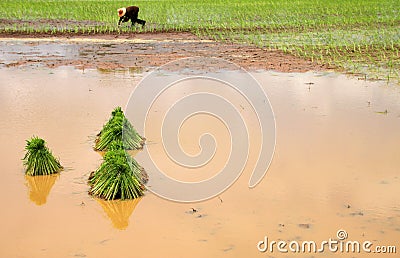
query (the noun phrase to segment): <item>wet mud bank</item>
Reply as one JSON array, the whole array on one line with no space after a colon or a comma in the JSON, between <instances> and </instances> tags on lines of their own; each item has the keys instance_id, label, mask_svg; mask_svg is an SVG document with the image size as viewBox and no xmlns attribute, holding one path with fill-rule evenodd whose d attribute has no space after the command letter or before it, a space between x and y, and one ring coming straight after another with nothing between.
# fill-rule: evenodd
<instances>
[{"instance_id":1,"label":"wet mud bank","mask_svg":"<svg viewBox=\"0 0 400 258\"><path fill-rule=\"evenodd\" d=\"M147 34L117 35L82 36L64 37L44 37L31 38L21 35L0 35L0 65L7 67L32 66L46 66L52 68L63 66L71 66L81 69L97 68L101 70L124 69L143 69L159 66L179 58L198 56L222 58L235 63L247 69L254 70L260 69L287 72L303 72L313 70L323 70L329 68L276 50L267 50L254 47L235 44L226 44L208 40L202 40L189 33L145 33Z\"/></svg>"}]
</instances>

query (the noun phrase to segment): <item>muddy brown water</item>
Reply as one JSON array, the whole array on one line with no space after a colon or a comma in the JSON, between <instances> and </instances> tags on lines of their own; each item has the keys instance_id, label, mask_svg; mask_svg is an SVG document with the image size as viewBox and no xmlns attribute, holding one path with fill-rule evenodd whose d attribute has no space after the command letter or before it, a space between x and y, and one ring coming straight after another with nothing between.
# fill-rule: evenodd
<instances>
[{"instance_id":1,"label":"muddy brown water","mask_svg":"<svg viewBox=\"0 0 400 258\"><path fill-rule=\"evenodd\" d=\"M148 192L139 200L128 202L105 202L88 196L87 176L101 164L101 156L92 150L94 137L108 119L110 111L116 106L125 106L131 92L144 75L131 72L119 72L101 73L95 70L77 70L65 67L55 68L5 68L0 70L0 112L1 170L0 191L2 207L0 215L0 257L293 257L293 253L283 254L276 251L260 253L255 245L266 236L271 240L321 241L336 237L338 229L346 230L350 240L370 241L375 245L398 245L400 237L400 88L379 82L365 82L333 73L316 73L286 74L271 72L253 72L254 77L259 81L269 97L276 117L277 141L275 156L266 176L254 190L247 187L251 166L247 166L237 182L218 197L199 203L185 204L168 201ZM24 154L25 140L34 135L45 138L54 154L59 157L65 168L60 175L33 179L25 177L21 159ZM322 254L296 254L299 257L371 257L366 254L337 254L327 251ZM181 139L189 151L197 151L190 139L191 128L182 131ZM201 117L191 122L201 131L200 125L205 122L212 124L214 120ZM224 128L217 124L213 130L224 135Z\"/></svg>"}]
</instances>

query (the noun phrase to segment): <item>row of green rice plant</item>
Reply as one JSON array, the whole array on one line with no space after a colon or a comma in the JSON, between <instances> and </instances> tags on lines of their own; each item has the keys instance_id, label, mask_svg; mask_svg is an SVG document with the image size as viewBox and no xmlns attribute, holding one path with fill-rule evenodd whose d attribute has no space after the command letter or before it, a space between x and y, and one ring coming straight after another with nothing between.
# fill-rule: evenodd
<instances>
[{"instance_id":1,"label":"row of green rice plant","mask_svg":"<svg viewBox=\"0 0 400 258\"><path fill-rule=\"evenodd\" d=\"M107 123L104 126L100 133L99 133L95 143L95 149L100 151L107 150L112 143L117 141L118 142L120 141L124 143L124 149L133 150L142 149L145 141L145 139L139 135L125 116L121 108L117 107L112 112L111 117Z\"/></svg>"},{"instance_id":2,"label":"row of green rice plant","mask_svg":"<svg viewBox=\"0 0 400 258\"><path fill-rule=\"evenodd\" d=\"M291 32L283 32L265 33L262 31L226 31L214 34L213 39L220 40L228 40L240 43L251 43L261 48L274 49L278 49L319 63L341 68L347 72L363 74L367 77L382 79L392 79L399 80L400 60L399 52L400 48L400 28L388 28L384 30L372 28L359 29L345 30L340 29L316 32L316 31L301 32L297 33Z\"/></svg>"},{"instance_id":3,"label":"row of green rice plant","mask_svg":"<svg viewBox=\"0 0 400 258\"><path fill-rule=\"evenodd\" d=\"M138 1L134 3L142 8L139 16L157 26L148 28L154 30L166 30L223 29L228 28L249 29L298 30L314 28L318 29L327 26L342 26L342 27L380 24L385 25L390 24L395 25L399 17L397 1L349 1L339 0L335 1L311 0L300 1L274 0L265 1L259 0L252 1L248 0L241 1L237 0L229 1L225 0L217 1L205 0L207 1L160 0L162 1ZM3 0L0 4L0 18L19 20L63 20L86 21L96 21L115 26L117 21L116 9L122 6L132 5L131 1L121 1L117 2L109 0L88 1L62 0L57 1L39 0L23 0L19 1Z\"/></svg>"},{"instance_id":4,"label":"row of green rice plant","mask_svg":"<svg viewBox=\"0 0 400 258\"><path fill-rule=\"evenodd\" d=\"M48 175L52 174L57 173L62 170L62 167L57 159L53 156L51 152L46 146L46 142L42 139L38 137L32 137L29 141L28 139L25 147L26 153L23 159L23 163L26 168L26 174L31 176L42 175Z\"/></svg>"}]
</instances>

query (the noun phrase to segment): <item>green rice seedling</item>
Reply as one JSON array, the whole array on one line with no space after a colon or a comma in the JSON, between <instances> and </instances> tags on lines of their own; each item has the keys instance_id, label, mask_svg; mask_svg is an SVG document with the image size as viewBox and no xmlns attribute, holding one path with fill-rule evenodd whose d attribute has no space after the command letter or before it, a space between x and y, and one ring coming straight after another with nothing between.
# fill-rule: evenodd
<instances>
[{"instance_id":1,"label":"green rice seedling","mask_svg":"<svg viewBox=\"0 0 400 258\"><path fill-rule=\"evenodd\" d=\"M113 142L110 144L108 152L111 151L123 151L127 158L128 164L130 164L132 170L137 178L139 178L142 184L146 184L148 181L148 176L146 172L143 167L141 167L137 161L124 149L124 145L122 141L118 140Z\"/></svg>"},{"instance_id":2,"label":"green rice seedling","mask_svg":"<svg viewBox=\"0 0 400 258\"><path fill-rule=\"evenodd\" d=\"M107 123L104 125L102 129L97 136L100 136L102 133L110 128L112 124L115 119L115 117L120 116L124 116L123 112L121 108L122 107L117 107L111 112L111 116Z\"/></svg>"},{"instance_id":3,"label":"green rice seedling","mask_svg":"<svg viewBox=\"0 0 400 258\"><path fill-rule=\"evenodd\" d=\"M142 149L144 144L145 140L144 138L140 136L125 116L121 108L117 106L113 111L109 120L104 126L100 133L99 133L95 143L95 150L103 151L104 150L108 150L111 144L116 141L122 141L125 149L131 150Z\"/></svg>"},{"instance_id":4,"label":"green rice seedling","mask_svg":"<svg viewBox=\"0 0 400 258\"><path fill-rule=\"evenodd\" d=\"M54 157L49 149L45 146L46 142L42 139L37 137L34 137L27 141L25 149L26 153L23 159L23 162L26 167L26 174L31 176L42 175L48 175L53 174L59 172L63 168L60 164L58 160Z\"/></svg>"},{"instance_id":5,"label":"green rice seedling","mask_svg":"<svg viewBox=\"0 0 400 258\"><path fill-rule=\"evenodd\" d=\"M118 144L114 143L112 148L105 154L103 163L100 166L89 178L89 184L91 187L89 193L95 196L106 200L125 199L134 199L143 196L144 186L141 177L143 170L134 159L127 155L125 150L118 148Z\"/></svg>"},{"instance_id":6,"label":"green rice seedling","mask_svg":"<svg viewBox=\"0 0 400 258\"><path fill-rule=\"evenodd\" d=\"M124 149L131 150L135 150L142 149L145 141L144 137L141 137L132 125L125 116L123 111L122 111L121 107L117 107L112 111L111 116L109 120L98 135L95 146L95 150L103 151L108 149L111 144L115 141L122 141L123 143Z\"/></svg>"}]
</instances>

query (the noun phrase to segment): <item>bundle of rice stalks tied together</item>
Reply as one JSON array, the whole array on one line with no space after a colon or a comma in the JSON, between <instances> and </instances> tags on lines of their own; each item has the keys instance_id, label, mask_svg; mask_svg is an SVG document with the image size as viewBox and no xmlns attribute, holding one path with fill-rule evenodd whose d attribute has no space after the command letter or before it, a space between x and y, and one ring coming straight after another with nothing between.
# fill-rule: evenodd
<instances>
[{"instance_id":1,"label":"bundle of rice stalks tied together","mask_svg":"<svg viewBox=\"0 0 400 258\"><path fill-rule=\"evenodd\" d=\"M97 136L101 136L102 133L107 130L108 126L110 126L111 125L113 121L116 116L124 117L124 114L121 107L117 107L111 112L111 116L108 122L104 125L102 130L97 134Z\"/></svg>"},{"instance_id":2,"label":"bundle of rice stalks tied together","mask_svg":"<svg viewBox=\"0 0 400 258\"><path fill-rule=\"evenodd\" d=\"M127 155L126 151L120 148L114 143L104 156L104 161L100 166L89 178L89 184L91 187L89 193L95 196L106 200L125 199L134 199L142 196L145 189L143 180L142 179L144 173L144 169L131 157Z\"/></svg>"},{"instance_id":3,"label":"bundle of rice stalks tied together","mask_svg":"<svg viewBox=\"0 0 400 258\"><path fill-rule=\"evenodd\" d=\"M45 146L46 142L42 139L37 137L33 137L29 140L27 142L25 149L27 151L23 159L24 166L26 166L26 174L31 176L42 175L48 175L53 174L59 172L63 168L60 164L58 160L54 157L49 149Z\"/></svg>"},{"instance_id":4,"label":"bundle of rice stalks tied together","mask_svg":"<svg viewBox=\"0 0 400 258\"><path fill-rule=\"evenodd\" d=\"M125 150L124 150L124 146L122 141L118 140L110 144L108 151L120 151L118 152L124 151L125 156L126 156L128 164L130 164L132 169L133 168L134 168L133 171L137 171L137 169L141 172L136 175L141 179L141 183L145 185L148 181L148 175L142 166L140 166L138 162Z\"/></svg>"},{"instance_id":5,"label":"bundle of rice stalks tied together","mask_svg":"<svg viewBox=\"0 0 400 258\"><path fill-rule=\"evenodd\" d=\"M97 135L98 137L96 140L94 149L100 151L108 150L110 145L115 141L122 141L123 143L124 149L133 150L142 149L145 141L145 139L138 134L129 121L128 121L120 107L116 107L113 111L109 120L104 126L100 133Z\"/></svg>"}]
</instances>

